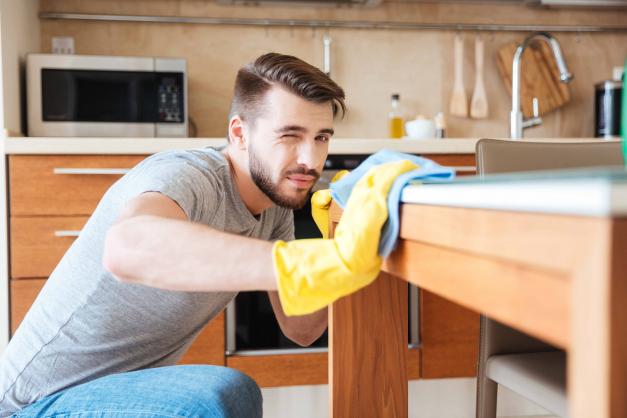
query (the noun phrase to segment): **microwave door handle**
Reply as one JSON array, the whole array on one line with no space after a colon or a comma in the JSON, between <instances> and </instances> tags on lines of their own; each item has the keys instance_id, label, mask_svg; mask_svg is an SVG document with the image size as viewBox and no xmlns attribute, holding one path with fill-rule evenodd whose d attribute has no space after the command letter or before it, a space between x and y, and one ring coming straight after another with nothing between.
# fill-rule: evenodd
<instances>
[{"instance_id":1,"label":"microwave door handle","mask_svg":"<svg viewBox=\"0 0 627 418\"><path fill-rule=\"evenodd\" d=\"M52 172L56 175L123 175L129 172L131 168L54 168Z\"/></svg>"}]
</instances>

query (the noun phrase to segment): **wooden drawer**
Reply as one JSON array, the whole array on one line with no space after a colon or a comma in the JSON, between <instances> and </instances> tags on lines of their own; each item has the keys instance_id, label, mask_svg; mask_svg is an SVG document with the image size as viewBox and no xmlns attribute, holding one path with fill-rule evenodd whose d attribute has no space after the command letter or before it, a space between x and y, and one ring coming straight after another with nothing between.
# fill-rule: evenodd
<instances>
[{"instance_id":1,"label":"wooden drawer","mask_svg":"<svg viewBox=\"0 0 627 418\"><path fill-rule=\"evenodd\" d=\"M90 215L108 188L121 177L124 171L134 166L147 156L72 155L9 156L10 206L10 216L46 215Z\"/></svg>"},{"instance_id":2,"label":"wooden drawer","mask_svg":"<svg viewBox=\"0 0 627 418\"><path fill-rule=\"evenodd\" d=\"M10 280L10 313L11 335L13 334L23 319L44 284L47 279L32 279L28 280Z\"/></svg>"},{"instance_id":3,"label":"wooden drawer","mask_svg":"<svg viewBox=\"0 0 627 418\"><path fill-rule=\"evenodd\" d=\"M457 176L472 175L476 175L476 164L475 155L471 154L431 154L423 156L433 160L439 164L445 166L454 167L457 171Z\"/></svg>"},{"instance_id":4,"label":"wooden drawer","mask_svg":"<svg viewBox=\"0 0 627 418\"><path fill-rule=\"evenodd\" d=\"M76 235L88 220L88 216L74 216L72 217L11 217L10 226L10 236L11 250L10 254L11 274L12 279L33 278L43 278L49 276L76 237Z\"/></svg>"},{"instance_id":5,"label":"wooden drawer","mask_svg":"<svg viewBox=\"0 0 627 418\"><path fill-rule=\"evenodd\" d=\"M328 368L327 353L304 353L300 354L266 355L256 356L233 356L227 357L227 366L242 371L256 381L260 387L270 387L300 385L326 384L328 380Z\"/></svg>"},{"instance_id":6,"label":"wooden drawer","mask_svg":"<svg viewBox=\"0 0 627 418\"><path fill-rule=\"evenodd\" d=\"M237 355L226 357L226 366L240 370L253 378L260 387L271 387L301 385L315 385L328 383L328 353L312 353L290 354L249 356ZM408 374L408 379L418 379L420 375L420 349L413 348L408 350L407 364Z\"/></svg>"}]
</instances>

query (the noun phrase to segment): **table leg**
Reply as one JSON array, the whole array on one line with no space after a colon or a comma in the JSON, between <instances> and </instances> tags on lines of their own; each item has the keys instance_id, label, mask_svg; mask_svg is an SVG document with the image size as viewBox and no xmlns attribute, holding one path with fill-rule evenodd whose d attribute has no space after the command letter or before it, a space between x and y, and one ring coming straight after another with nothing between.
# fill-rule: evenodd
<instances>
[{"instance_id":1,"label":"table leg","mask_svg":"<svg viewBox=\"0 0 627 418\"><path fill-rule=\"evenodd\" d=\"M407 384L408 308L407 282L382 272L376 281L360 291L339 300L329 308L329 364L330 418L381 418L407 418L408 414Z\"/></svg>"},{"instance_id":2,"label":"table leg","mask_svg":"<svg viewBox=\"0 0 627 418\"><path fill-rule=\"evenodd\" d=\"M595 245L590 246L585 262L577 270L573 278L573 303L572 342L568 357L568 369L569 405L571 418L623 418L627 416L627 220L617 220L600 224L598 237L582 237Z\"/></svg>"}]
</instances>

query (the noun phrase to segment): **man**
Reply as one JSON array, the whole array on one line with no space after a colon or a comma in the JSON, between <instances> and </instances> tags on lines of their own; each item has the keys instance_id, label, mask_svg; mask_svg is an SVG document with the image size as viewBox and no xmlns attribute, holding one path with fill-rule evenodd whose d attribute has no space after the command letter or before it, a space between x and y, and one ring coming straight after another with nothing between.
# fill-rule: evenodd
<instances>
[{"instance_id":1,"label":"man","mask_svg":"<svg viewBox=\"0 0 627 418\"><path fill-rule=\"evenodd\" d=\"M272 255L273 240L294 240L292 209L302 207L322 170L333 133L333 118L344 109L344 91L321 71L294 57L271 53L262 56L238 71L228 126L228 145L222 150L210 149L161 152L143 161L108 190L80 235L55 269L5 351L0 366L0 410L3 417L18 412L19 417L54 416L261 417L261 391L251 379L235 370L213 366L173 366L205 325L226 306L238 291L267 290L276 316L285 335L301 345L309 345L325 331L327 321L325 308L307 315L286 317L279 301Z\"/></svg>"}]
</instances>

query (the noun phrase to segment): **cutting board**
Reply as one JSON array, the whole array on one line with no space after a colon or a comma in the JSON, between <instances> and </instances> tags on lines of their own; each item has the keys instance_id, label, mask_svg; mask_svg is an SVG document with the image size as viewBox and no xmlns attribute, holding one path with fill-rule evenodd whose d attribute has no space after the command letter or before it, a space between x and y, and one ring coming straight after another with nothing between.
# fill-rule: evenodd
<instances>
[{"instance_id":1,"label":"cutting board","mask_svg":"<svg viewBox=\"0 0 627 418\"><path fill-rule=\"evenodd\" d=\"M570 91L567 84L561 83L558 68L552 53L550 47L543 42L538 42L527 47L522 57L521 82L521 107L525 118L533 117L533 98L537 96L539 104L539 114L544 115L568 103L571 98ZM511 97L512 79L512 67L513 59L518 43L514 42L500 49L497 54L497 66L507 90Z\"/></svg>"}]
</instances>

